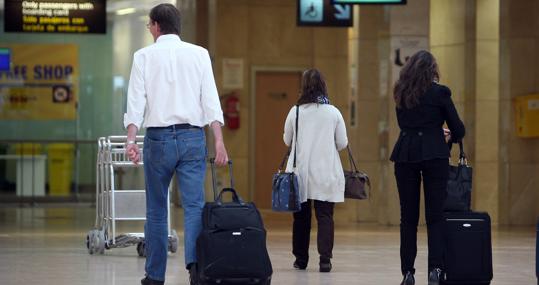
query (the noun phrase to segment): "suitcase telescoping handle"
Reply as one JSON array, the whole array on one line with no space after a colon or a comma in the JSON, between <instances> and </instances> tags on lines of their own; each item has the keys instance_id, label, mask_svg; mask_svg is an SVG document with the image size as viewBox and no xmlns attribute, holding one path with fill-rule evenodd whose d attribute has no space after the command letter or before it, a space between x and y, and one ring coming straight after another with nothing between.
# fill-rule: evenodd
<instances>
[{"instance_id":1,"label":"suitcase telescoping handle","mask_svg":"<svg viewBox=\"0 0 539 285\"><path fill-rule=\"evenodd\" d=\"M212 185L214 197L214 201L218 201L218 199L221 200L221 194L217 194L216 178L215 167L215 158L210 158L209 161L210 161L212 176ZM233 170L232 165L232 160L229 160L228 162L230 178L230 188L232 188L234 196L234 198L238 198L238 197L237 193L233 190L234 186ZM238 199L238 201L240 200L242 199Z\"/></svg>"}]
</instances>

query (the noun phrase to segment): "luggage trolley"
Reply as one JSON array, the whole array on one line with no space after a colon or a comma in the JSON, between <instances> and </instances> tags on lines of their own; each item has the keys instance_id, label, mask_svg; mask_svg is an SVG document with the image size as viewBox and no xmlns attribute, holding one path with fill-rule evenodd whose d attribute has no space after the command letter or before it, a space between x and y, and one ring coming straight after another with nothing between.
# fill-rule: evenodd
<instances>
[{"instance_id":1,"label":"luggage trolley","mask_svg":"<svg viewBox=\"0 0 539 285\"><path fill-rule=\"evenodd\" d=\"M141 155L141 161L137 164L132 163L126 154L125 142L128 138L125 136L111 136L98 138L98 147L96 169L96 218L94 228L88 232L86 239L86 244L89 254L99 253L103 254L105 249L120 248L137 245L137 252L139 256L145 257L145 248L144 233L127 233L116 236L116 221L142 221L146 220L146 213L145 190L124 190L116 189L115 180L115 170L125 168L142 167L143 143L144 136L136 136L136 142L139 147ZM169 241L168 250L173 253L177 252L178 244L178 236L175 230L171 230L170 213L170 195L167 204Z\"/></svg>"}]
</instances>

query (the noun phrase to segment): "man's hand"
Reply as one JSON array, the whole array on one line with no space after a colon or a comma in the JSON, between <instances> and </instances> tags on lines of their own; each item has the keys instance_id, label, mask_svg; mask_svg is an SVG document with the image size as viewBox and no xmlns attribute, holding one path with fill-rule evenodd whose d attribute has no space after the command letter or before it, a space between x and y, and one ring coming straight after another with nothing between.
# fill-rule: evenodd
<instances>
[{"instance_id":1,"label":"man's hand","mask_svg":"<svg viewBox=\"0 0 539 285\"><path fill-rule=\"evenodd\" d=\"M139 148L137 144L127 144L126 149L126 153L129 158L134 164L138 164L140 160L140 153Z\"/></svg>"},{"instance_id":2,"label":"man's hand","mask_svg":"<svg viewBox=\"0 0 539 285\"><path fill-rule=\"evenodd\" d=\"M138 129L135 124L129 124L127 128L127 141L132 143L130 143L126 144L126 154L133 163L137 165L140 160L140 153L138 145L136 143L136 136Z\"/></svg>"},{"instance_id":3,"label":"man's hand","mask_svg":"<svg viewBox=\"0 0 539 285\"><path fill-rule=\"evenodd\" d=\"M219 166L223 166L227 164L229 159L228 158L227 152L224 144L223 141L215 141L215 163Z\"/></svg>"},{"instance_id":4,"label":"man's hand","mask_svg":"<svg viewBox=\"0 0 539 285\"><path fill-rule=\"evenodd\" d=\"M221 124L217 121L215 121L210 124L210 126L213 132L215 140L215 161L216 165L221 166L225 166L228 162L228 156L224 143L221 128Z\"/></svg>"}]
</instances>

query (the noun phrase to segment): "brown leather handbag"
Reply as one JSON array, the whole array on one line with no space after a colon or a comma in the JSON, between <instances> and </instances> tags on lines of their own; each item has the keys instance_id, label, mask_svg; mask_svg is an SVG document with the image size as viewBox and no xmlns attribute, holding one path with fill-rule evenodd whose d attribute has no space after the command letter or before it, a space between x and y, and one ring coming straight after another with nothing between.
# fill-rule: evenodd
<instances>
[{"instance_id":1,"label":"brown leather handbag","mask_svg":"<svg viewBox=\"0 0 539 285\"><path fill-rule=\"evenodd\" d=\"M344 171L345 181L345 198L354 199L359 199L361 200L369 198L370 194L371 186L369 178L367 174L363 172L358 170L353 157L351 150L349 146L347 146L351 169L350 171L346 170Z\"/></svg>"}]
</instances>

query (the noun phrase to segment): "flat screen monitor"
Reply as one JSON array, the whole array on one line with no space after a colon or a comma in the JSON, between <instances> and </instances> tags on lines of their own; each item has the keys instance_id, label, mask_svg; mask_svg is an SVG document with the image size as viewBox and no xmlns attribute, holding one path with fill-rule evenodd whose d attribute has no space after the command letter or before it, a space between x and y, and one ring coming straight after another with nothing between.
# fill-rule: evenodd
<instances>
[{"instance_id":1,"label":"flat screen monitor","mask_svg":"<svg viewBox=\"0 0 539 285\"><path fill-rule=\"evenodd\" d=\"M106 34L106 0L34 0L30 1L16 0L4 0L4 32L25 33L67 33L90 34Z\"/></svg>"}]
</instances>

